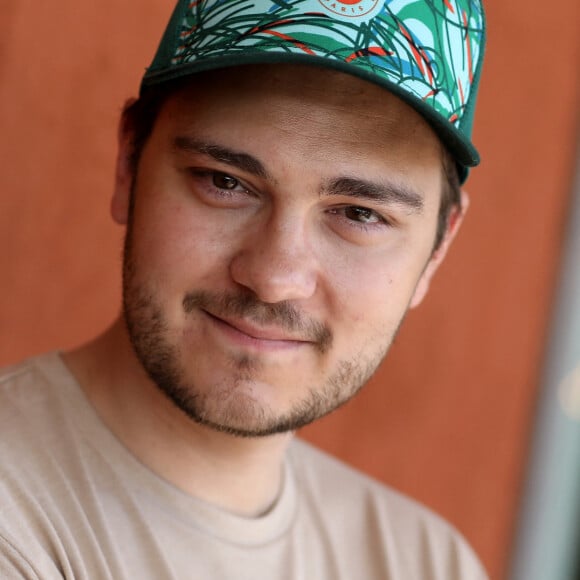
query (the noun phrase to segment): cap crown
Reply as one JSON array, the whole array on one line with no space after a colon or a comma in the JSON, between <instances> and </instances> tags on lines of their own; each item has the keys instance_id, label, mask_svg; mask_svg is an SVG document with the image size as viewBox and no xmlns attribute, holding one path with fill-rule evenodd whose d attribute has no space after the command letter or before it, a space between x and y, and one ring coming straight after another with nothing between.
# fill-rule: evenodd
<instances>
[{"instance_id":1,"label":"cap crown","mask_svg":"<svg viewBox=\"0 0 580 580\"><path fill-rule=\"evenodd\" d=\"M144 87L198 71L247 63L288 62L305 62L340 69L379 84L401 97L426 117L463 167L477 165L479 157L471 142L473 112L485 41L484 16L480 0L181 0L176 7L155 58L142 81Z\"/></svg>"}]
</instances>

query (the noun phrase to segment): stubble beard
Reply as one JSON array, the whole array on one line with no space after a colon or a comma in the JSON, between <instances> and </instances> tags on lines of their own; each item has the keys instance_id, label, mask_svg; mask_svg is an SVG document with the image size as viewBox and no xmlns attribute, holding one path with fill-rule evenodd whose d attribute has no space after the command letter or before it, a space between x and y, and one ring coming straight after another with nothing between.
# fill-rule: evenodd
<instances>
[{"instance_id":1,"label":"stubble beard","mask_svg":"<svg viewBox=\"0 0 580 580\"><path fill-rule=\"evenodd\" d=\"M228 384L217 382L202 389L186 376L179 347L173 339L171 330L151 288L139 280L137 261L133 255L133 228L132 215L127 226L123 260L123 316L133 350L151 380L170 401L196 423L239 437L262 437L296 430L330 413L351 399L371 377L385 356L397 331L381 346L371 345L347 359L339 361L332 373L320 384L310 386L301 400L293 404L289 410L280 413L258 402L238 386L250 383L260 372L260 361L250 356L231 357ZM271 304L262 303L250 292L235 294L216 294L197 291L184 296L182 306L186 315L203 305L256 321L277 324L281 328L295 330L300 327L312 337L312 345L321 357L332 346L332 335L328 329L316 322L306 321L296 309L287 303Z\"/></svg>"}]
</instances>

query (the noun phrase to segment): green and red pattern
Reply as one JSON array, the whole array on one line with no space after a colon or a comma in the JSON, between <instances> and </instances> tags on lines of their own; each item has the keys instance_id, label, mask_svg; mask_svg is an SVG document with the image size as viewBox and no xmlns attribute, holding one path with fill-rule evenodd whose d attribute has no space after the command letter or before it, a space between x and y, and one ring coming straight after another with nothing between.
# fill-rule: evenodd
<instances>
[{"instance_id":1,"label":"green and red pattern","mask_svg":"<svg viewBox=\"0 0 580 580\"><path fill-rule=\"evenodd\" d=\"M174 67L205 60L262 52L285 52L341 61L382 77L422 100L455 126L459 125L471 92L476 67L481 57L484 23L480 0L342 0L197 0L189 3L178 29L179 39L171 61Z\"/></svg>"}]
</instances>

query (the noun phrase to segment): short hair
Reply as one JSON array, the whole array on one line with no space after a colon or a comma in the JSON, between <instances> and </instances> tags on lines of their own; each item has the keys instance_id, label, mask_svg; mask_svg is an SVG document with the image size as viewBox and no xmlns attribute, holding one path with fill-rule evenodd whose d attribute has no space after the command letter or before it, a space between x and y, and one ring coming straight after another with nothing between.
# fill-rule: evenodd
<instances>
[{"instance_id":1,"label":"short hair","mask_svg":"<svg viewBox=\"0 0 580 580\"><path fill-rule=\"evenodd\" d=\"M187 83L192 81L188 77L146 88L138 99L130 103L123 111L123 129L132 136L130 164L134 175L136 174L142 151L152 132L160 110L169 97L176 93ZM442 190L435 238L433 247L433 251L437 250L442 243L449 224L449 218L453 209L462 210L461 205L460 180L457 164L445 146L441 143L442 155Z\"/></svg>"}]
</instances>

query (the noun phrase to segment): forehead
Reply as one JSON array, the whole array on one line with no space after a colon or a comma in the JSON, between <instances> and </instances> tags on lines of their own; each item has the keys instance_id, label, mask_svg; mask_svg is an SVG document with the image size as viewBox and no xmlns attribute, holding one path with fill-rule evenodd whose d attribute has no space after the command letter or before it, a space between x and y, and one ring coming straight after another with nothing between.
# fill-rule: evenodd
<instances>
[{"instance_id":1,"label":"forehead","mask_svg":"<svg viewBox=\"0 0 580 580\"><path fill-rule=\"evenodd\" d=\"M413 109L393 94L371 83L341 72L310 66L284 64L247 66L218 70L195 75L170 96L161 111L158 120L168 134L185 133L210 138L241 149L248 149L259 154L261 145L270 155L273 146L277 151L287 151L289 162L301 153L305 162L339 162L353 167L365 160L379 162L387 169L407 173L420 172L435 165L440 175L442 146L428 123Z\"/></svg>"},{"instance_id":2,"label":"forehead","mask_svg":"<svg viewBox=\"0 0 580 580\"><path fill-rule=\"evenodd\" d=\"M247 65L199 73L188 79L173 98L184 109L203 106L205 110L209 108L222 108L230 111L254 109L257 113L270 111L282 106L295 111L297 121L301 119L315 120L317 115L341 119L343 123L364 124L367 131L369 127L378 124L377 131L396 133L398 138L410 139L415 136L438 142L438 138L420 114L389 91L372 83L342 72L310 65L279 64L275 65Z\"/></svg>"}]
</instances>

